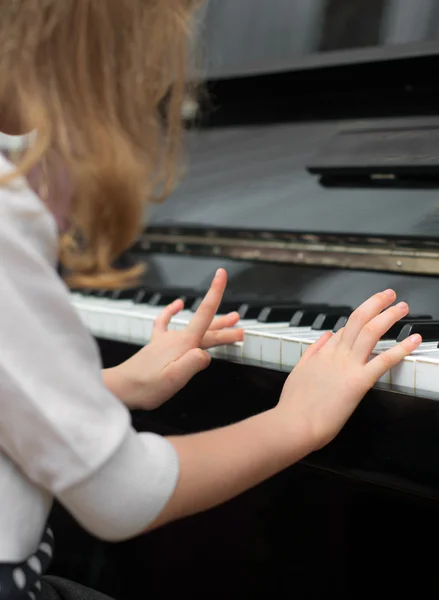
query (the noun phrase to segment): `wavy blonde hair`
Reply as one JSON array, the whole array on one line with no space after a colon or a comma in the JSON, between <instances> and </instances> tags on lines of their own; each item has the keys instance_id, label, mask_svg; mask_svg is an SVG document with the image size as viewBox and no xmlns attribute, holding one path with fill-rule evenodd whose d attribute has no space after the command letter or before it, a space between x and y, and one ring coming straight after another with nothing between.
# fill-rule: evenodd
<instances>
[{"instance_id":1,"label":"wavy blonde hair","mask_svg":"<svg viewBox=\"0 0 439 600\"><path fill-rule=\"evenodd\" d=\"M24 154L17 165L17 174L27 174L36 165L40 166L40 183L49 190L54 210L60 210L59 165L66 170L71 191L67 216L68 228L61 237L60 257L72 286L115 288L132 284L140 272L139 266L122 272L114 267L115 259L131 246L141 232L143 211L147 201L166 196L172 188L178 173L181 131L181 107L186 88L185 75L188 59L188 37L193 9L200 3L193 0L0 0L0 105L7 116L13 110L22 131L37 131L35 141Z\"/></svg>"}]
</instances>

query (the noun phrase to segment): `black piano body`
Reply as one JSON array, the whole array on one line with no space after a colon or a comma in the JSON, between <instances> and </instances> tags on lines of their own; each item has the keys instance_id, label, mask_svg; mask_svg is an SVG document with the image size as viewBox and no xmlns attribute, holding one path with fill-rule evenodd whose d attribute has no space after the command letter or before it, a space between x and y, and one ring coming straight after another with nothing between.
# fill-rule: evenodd
<instances>
[{"instance_id":1,"label":"black piano body","mask_svg":"<svg viewBox=\"0 0 439 600\"><path fill-rule=\"evenodd\" d=\"M215 230L259 234L276 231L325 235L392 240L416 239L419 248L434 241L439 232L439 202L434 178L413 177L407 185L346 180L324 187L308 169L336 135L348 131L429 130L439 125L436 81L421 75L424 68L434 73L439 57L434 55L391 61L219 80L208 84L213 107L188 136L190 170L186 179L166 204L148 212L149 229L127 258L148 262L144 283L148 288L187 287L205 291L216 266L225 266L229 273L229 292L249 297L316 302L355 305L376 291L392 286L416 313L428 313L439 319L439 281L433 272L424 273L419 265L398 269L396 265L354 267L331 264L263 260L256 252L238 260L228 257L222 245L185 243L184 233L203 230L215 240ZM435 552L429 549L439 533L439 401L382 389L372 389L340 435L329 446L226 505L125 544L111 546L77 538L68 560L81 548L95 549L93 574L78 560L76 572L67 567L65 547L56 566L59 573L79 578L123 599L143 589L166 598L181 590L209 597L286 593L313 598L331 590L354 597L383 578L384 586L395 592L406 588L413 579L430 593L436 588ZM217 359L166 405L153 413L135 412L132 419L136 429L170 433L188 433L229 424L276 404L286 373ZM113 366L136 351L136 346L98 339L105 366Z\"/></svg>"}]
</instances>

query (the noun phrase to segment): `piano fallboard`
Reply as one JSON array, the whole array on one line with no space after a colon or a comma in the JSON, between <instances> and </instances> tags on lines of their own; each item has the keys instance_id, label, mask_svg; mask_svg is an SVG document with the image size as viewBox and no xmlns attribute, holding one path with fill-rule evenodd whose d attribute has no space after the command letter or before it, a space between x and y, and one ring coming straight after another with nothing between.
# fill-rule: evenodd
<instances>
[{"instance_id":1,"label":"piano fallboard","mask_svg":"<svg viewBox=\"0 0 439 600\"><path fill-rule=\"evenodd\" d=\"M420 497L435 502L439 502L439 449L437 441L439 437L439 402L387 390L374 389L369 392L338 437L325 448L306 457L301 464L354 480L361 481ZM138 430L151 430L163 434L190 433L227 425L273 407L277 402L287 374L252 366L235 364L218 359L213 361L209 368L195 377L184 389L161 408L153 412L137 411L133 413L133 422ZM114 366L138 350L137 346L112 342L108 340L98 340L105 366Z\"/></svg>"}]
</instances>

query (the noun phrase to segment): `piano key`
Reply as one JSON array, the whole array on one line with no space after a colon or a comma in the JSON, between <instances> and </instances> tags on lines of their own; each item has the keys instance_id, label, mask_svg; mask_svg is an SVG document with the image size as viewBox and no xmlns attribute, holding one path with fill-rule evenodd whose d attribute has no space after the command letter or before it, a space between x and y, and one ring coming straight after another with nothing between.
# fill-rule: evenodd
<instances>
[{"instance_id":1,"label":"piano key","mask_svg":"<svg viewBox=\"0 0 439 600\"><path fill-rule=\"evenodd\" d=\"M250 360L254 360L259 363L261 359L260 356L260 351L262 340L255 339L267 332L279 332L283 330L289 331L289 325L287 322L283 323L262 323L253 319L242 319L237 323L236 327L244 329L244 336L246 351L246 355ZM231 360L242 362L244 359L244 342L237 342L226 347L225 356Z\"/></svg>"},{"instance_id":2,"label":"piano key","mask_svg":"<svg viewBox=\"0 0 439 600\"><path fill-rule=\"evenodd\" d=\"M402 341L411 335L419 333L422 337L424 342L430 341L434 341L439 342L439 321L432 321L421 321L414 323L409 323L404 325L397 338L398 342Z\"/></svg>"},{"instance_id":3,"label":"piano key","mask_svg":"<svg viewBox=\"0 0 439 600\"><path fill-rule=\"evenodd\" d=\"M277 344L272 340L264 342L269 354L273 355L277 361L277 357L280 356L279 363L281 370L289 370L293 365L297 363L301 356L303 350L302 344L310 345L319 339L324 332L331 329L329 323L327 329L319 328L315 330L311 327L307 326L299 327L290 327L286 329L279 330L275 333L278 337ZM263 347L261 355L265 363L266 357L265 348ZM342 308L343 311L345 307L333 308L339 312ZM352 311L351 307L346 307L346 310ZM324 324L322 319L322 326Z\"/></svg>"},{"instance_id":4,"label":"piano key","mask_svg":"<svg viewBox=\"0 0 439 600\"><path fill-rule=\"evenodd\" d=\"M167 289L160 292L155 292L151 297L148 304L165 307L178 299L182 299L187 309L192 309L192 306L200 301L200 296L201 292L192 289L176 288L170 288L172 289Z\"/></svg>"},{"instance_id":5,"label":"piano key","mask_svg":"<svg viewBox=\"0 0 439 600\"><path fill-rule=\"evenodd\" d=\"M268 306L263 309L257 320L263 323L287 322L289 323L297 311L306 308L310 310L315 309L319 310L319 312L323 312L328 306L327 304L307 304L295 302L288 305Z\"/></svg>"},{"instance_id":6,"label":"piano key","mask_svg":"<svg viewBox=\"0 0 439 600\"><path fill-rule=\"evenodd\" d=\"M315 331L309 330L308 332L302 335L283 335L281 338L281 370L289 370L297 364L305 350L322 336L326 332L322 331Z\"/></svg>"},{"instance_id":7,"label":"piano key","mask_svg":"<svg viewBox=\"0 0 439 600\"><path fill-rule=\"evenodd\" d=\"M133 302L136 304L147 304L155 292L153 290L146 288L140 288L135 296L134 295Z\"/></svg>"},{"instance_id":8,"label":"piano key","mask_svg":"<svg viewBox=\"0 0 439 600\"><path fill-rule=\"evenodd\" d=\"M400 331L399 323L430 320L432 319L432 315L414 315L410 314L401 319L394 327L392 333L385 333L382 337L382 339L396 339L397 335L396 330ZM345 315L339 318L333 329L334 334L335 333L346 325L349 316Z\"/></svg>"},{"instance_id":9,"label":"piano key","mask_svg":"<svg viewBox=\"0 0 439 600\"><path fill-rule=\"evenodd\" d=\"M418 315L410 316L408 315L400 320L391 327L380 339L385 340L389 339L392 340L396 340L403 328L407 324L427 321L428 322L432 320L432 317L428 315Z\"/></svg>"},{"instance_id":10,"label":"piano key","mask_svg":"<svg viewBox=\"0 0 439 600\"><path fill-rule=\"evenodd\" d=\"M311 331L309 327L301 327L297 328L290 328L287 333L285 329L278 332L267 333L263 337L260 354L262 363L269 363L281 368L282 362L282 339L287 338L294 341L298 344L309 335Z\"/></svg>"},{"instance_id":11,"label":"piano key","mask_svg":"<svg viewBox=\"0 0 439 600\"><path fill-rule=\"evenodd\" d=\"M217 314L220 315L227 314L233 312L238 312L241 318L249 320L258 318L262 310L266 307L266 303L261 301L253 302L244 301L243 299L224 299L220 305ZM192 304L191 310L194 311L198 308L203 298L198 298L195 303Z\"/></svg>"},{"instance_id":12,"label":"piano key","mask_svg":"<svg viewBox=\"0 0 439 600\"><path fill-rule=\"evenodd\" d=\"M338 322L340 318L344 316L348 318L353 310L351 307L345 307L338 310L330 311L328 312L326 311L317 315L311 325L312 330L323 331L332 330Z\"/></svg>"},{"instance_id":13,"label":"piano key","mask_svg":"<svg viewBox=\"0 0 439 600\"><path fill-rule=\"evenodd\" d=\"M132 288L119 290L115 290L106 292L108 296L114 300L129 300L133 301L136 296L141 288L137 287L136 288Z\"/></svg>"},{"instance_id":14,"label":"piano key","mask_svg":"<svg viewBox=\"0 0 439 600\"><path fill-rule=\"evenodd\" d=\"M333 307L329 306L323 310L319 307L315 308L306 308L296 311L289 324L294 327L301 326L312 326L315 320L322 314L333 315L335 318L332 326L334 326L337 319L345 314L350 315L353 309L350 307L345 306Z\"/></svg>"},{"instance_id":15,"label":"piano key","mask_svg":"<svg viewBox=\"0 0 439 600\"><path fill-rule=\"evenodd\" d=\"M284 323L260 323L257 325L244 326L244 343L242 355L244 359L250 360L254 363L262 364L263 358L262 350L264 345L270 338L273 339L275 344L280 346L279 338L280 332L290 332L289 324L286 322ZM270 352L276 352L274 349Z\"/></svg>"},{"instance_id":16,"label":"piano key","mask_svg":"<svg viewBox=\"0 0 439 600\"><path fill-rule=\"evenodd\" d=\"M311 334L311 327L295 327L284 326L288 324L263 324L266 326L262 329L258 328L260 327L245 329L244 342L243 357L258 363L271 364L277 365L280 369L281 361L281 341L283 337L293 338L299 342Z\"/></svg>"},{"instance_id":17,"label":"piano key","mask_svg":"<svg viewBox=\"0 0 439 600\"><path fill-rule=\"evenodd\" d=\"M236 325L244 328L244 341L212 349L211 354L226 360L235 361L288 372L297 364L305 350L323 334L324 330L314 330L310 327L290 327L288 322L261 322L255 319L243 319ZM150 305L146 303L136 303L132 300L121 298L113 299L109 294L86 293L76 290L71 295L71 301L85 325L94 335L112 340L127 341L141 345L148 343L151 337L154 322L163 307ZM410 393L418 396L439 399L439 338L433 335L434 341L425 341L398 365L394 367L380 379L375 387L386 387L394 391ZM192 311L185 309L171 320L170 328L184 328L193 317ZM371 358L398 343L396 339L381 339L371 354ZM410 318L417 319L415 323L405 323L403 328L409 325L430 326L438 323L426 315L410 315ZM427 322L421 322L420 317L425 318Z\"/></svg>"},{"instance_id":18,"label":"piano key","mask_svg":"<svg viewBox=\"0 0 439 600\"><path fill-rule=\"evenodd\" d=\"M349 318L348 314L343 316L339 317L333 329L333 333L335 333L337 332L345 326Z\"/></svg>"},{"instance_id":19,"label":"piano key","mask_svg":"<svg viewBox=\"0 0 439 600\"><path fill-rule=\"evenodd\" d=\"M244 303L239 307L238 312L240 315L241 319L253 319L257 320L262 310L266 307L261 304L257 305L258 304L248 304Z\"/></svg>"},{"instance_id":20,"label":"piano key","mask_svg":"<svg viewBox=\"0 0 439 600\"><path fill-rule=\"evenodd\" d=\"M426 397L439 400L439 387L438 383L439 379L439 351L436 350L429 353L423 354L422 356L415 359L415 382L414 395L421 397Z\"/></svg>"},{"instance_id":21,"label":"piano key","mask_svg":"<svg viewBox=\"0 0 439 600\"><path fill-rule=\"evenodd\" d=\"M223 300L218 308L217 314L226 314L230 312L236 312L242 306L242 302L231 301ZM204 296L198 296L191 307L191 309L194 313L198 309L204 298Z\"/></svg>"}]
</instances>

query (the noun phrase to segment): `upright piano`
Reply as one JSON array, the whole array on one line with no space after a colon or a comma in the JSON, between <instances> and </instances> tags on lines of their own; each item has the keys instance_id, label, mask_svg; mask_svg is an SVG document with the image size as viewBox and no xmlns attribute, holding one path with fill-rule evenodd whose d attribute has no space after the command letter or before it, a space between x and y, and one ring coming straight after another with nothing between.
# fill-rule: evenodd
<instances>
[{"instance_id":1,"label":"upright piano","mask_svg":"<svg viewBox=\"0 0 439 600\"><path fill-rule=\"evenodd\" d=\"M302 63L277 56L258 69L243 59L210 64L214 74L208 78L209 106L203 108L187 134L188 172L180 186L165 204L147 210L144 234L121 262L143 261L148 265L144 279L137 289L112 291L72 290L72 304L98 341L105 366L116 365L148 342L155 317L166 304L178 297L185 298L185 310L172 321L174 329L186 326L218 266L227 268L230 283L219 313L239 310L245 332L244 343L212 350L213 363L165 406L151 413L133 412L136 428L166 433L188 433L226 425L275 405L286 377L306 348L326 330L336 330L359 303L376 292L391 286L410 306L410 318L379 341L376 354L417 328L425 335L422 347L385 375L369 393L338 437L325 448L226 505L125 544L105 548L100 572L93 583L122 599L154 588L162 599L184 589L198 597L251 597L260 592L318 599L331 590L353 598L369 591L398 593L414 583L431 595L438 585L435 550L439 529L439 145L438 46L428 33L429 22L439 14L433 1L411 16L416 27L411 30L404 15L415 3L357 2L364 16L376 13L376 21L364 20L363 48L331 52L335 42L326 28L321 63L309 49L313 36L303 34ZM310 23L323 6L348 10L345 2L290 3L307 7L306 17ZM379 22L391 41L378 52L379 42L367 44ZM207 23L216 22L209 10L222 10L215 1L208 6ZM223 19L232 3L223 2ZM342 31L349 38L349 22Z\"/></svg>"}]
</instances>

